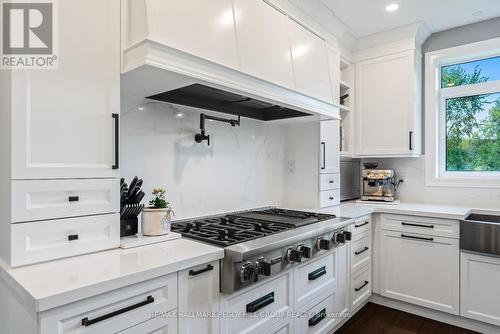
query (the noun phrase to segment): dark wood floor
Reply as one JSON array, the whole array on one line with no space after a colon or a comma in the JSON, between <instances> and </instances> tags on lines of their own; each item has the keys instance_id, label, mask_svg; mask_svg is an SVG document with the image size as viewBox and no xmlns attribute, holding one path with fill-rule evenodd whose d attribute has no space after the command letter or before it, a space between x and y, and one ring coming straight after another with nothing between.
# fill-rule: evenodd
<instances>
[{"instance_id":1,"label":"dark wood floor","mask_svg":"<svg viewBox=\"0 0 500 334\"><path fill-rule=\"evenodd\" d=\"M471 331L446 324L382 306L371 303L369 303L358 312L345 324L338 330L335 334L404 334L469 334L477 333Z\"/></svg>"}]
</instances>

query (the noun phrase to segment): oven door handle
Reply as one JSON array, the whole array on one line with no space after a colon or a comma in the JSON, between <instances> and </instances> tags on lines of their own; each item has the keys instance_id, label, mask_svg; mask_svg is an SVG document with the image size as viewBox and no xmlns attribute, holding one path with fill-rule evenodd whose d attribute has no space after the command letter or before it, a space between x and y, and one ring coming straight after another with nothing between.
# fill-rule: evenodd
<instances>
[{"instance_id":1,"label":"oven door handle","mask_svg":"<svg viewBox=\"0 0 500 334\"><path fill-rule=\"evenodd\" d=\"M249 313L253 313L273 303L274 303L274 292L272 292L268 294L246 305L246 312Z\"/></svg>"}]
</instances>

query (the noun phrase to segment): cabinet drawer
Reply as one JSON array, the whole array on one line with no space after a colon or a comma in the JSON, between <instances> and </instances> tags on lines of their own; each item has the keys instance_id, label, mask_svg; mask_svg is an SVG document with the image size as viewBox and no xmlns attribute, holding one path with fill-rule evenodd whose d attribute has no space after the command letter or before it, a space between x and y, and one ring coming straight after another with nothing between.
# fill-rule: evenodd
<instances>
[{"instance_id":1,"label":"cabinet drawer","mask_svg":"<svg viewBox=\"0 0 500 334\"><path fill-rule=\"evenodd\" d=\"M250 333L254 334L261 333L283 319L277 315L282 312L286 318L286 312L292 311L292 272L288 271L272 280L246 290L242 292L221 296L221 312L229 312L232 314L242 315L244 316L220 318L221 333L224 334ZM255 307L260 303L263 307ZM255 312L250 312L253 307ZM275 314L274 316L269 314Z\"/></svg>"},{"instance_id":2,"label":"cabinet drawer","mask_svg":"<svg viewBox=\"0 0 500 334\"><path fill-rule=\"evenodd\" d=\"M340 174L321 174L320 177L320 191L336 189L340 189Z\"/></svg>"},{"instance_id":3,"label":"cabinet drawer","mask_svg":"<svg viewBox=\"0 0 500 334\"><path fill-rule=\"evenodd\" d=\"M421 234L454 238L459 238L459 221L447 219L420 217L397 215L381 215L381 230L389 230Z\"/></svg>"},{"instance_id":4,"label":"cabinet drawer","mask_svg":"<svg viewBox=\"0 0 500 334\"><path fill-rule=\"evenodd\" d=\"M119 212L119 179L88 179L86 180L12 180L12 223L22 222L81 216L112 213Z\"/></svg>"},{"instance_id":5,"label":"cabinet drawer","mask_svg":"<svg viewBox=\"0 0 500 334\"><path fill-rule=\"evenodd\" d=\"M358 240L351 242L351 272L355 273L354 272L362 268L371 262L371 235L367 232L359 237Z\"/></svg>"},{"instance_id":6,"label":"cabinet drawer","mask_svg":"<svg viewBox=\"0 0 500 334\"><path fill-rule=\"evenodd\" d=\"M340 203L340 189L333 189L335 190L320 191L320 208L332 206L341 204Z\"/></svg>"},{"instance_id":7,"label":"cabinet drawer","mask_svg":"<svg viewBox=\"0 0 500 334\"><path fill-rule=\"evenodd\" d=\"M367 266L363 268L355 275L353 275L351 283L351 294L352 306L353 310L359 306L368 298L369 298L372 292L371 271L371 265L367 265Z\"/></svg>"},{"instance_id":8,"label":"cabinet drawer","mask_svg":"<svg viewBox=\"0 0 500 334\"><path fill-rule=\"evenodd\" d=\"M158 318L151 320L145 322L135 326L119 332L119 334L177 334L177 318L173 317L167 318Z\"/></svg>"},{"instance_id":9,"label":"cabinet drawer","mask_svg":"<svg viewBox=\"0 0 500 334\"><path fill-rule=\"evenodd\" d=\"M12 224L11 228L12 252L12 266L18 266L78 255L91 252L118 247L120 242L120 229L119 214L104 215L64 219L39 222Z\"/></svg>"},{"instance_id":10,"label":"cabinet drawer","mask_svg":"<svg viewBox=\"0 0 500 334\"><path fill-rule=\"evenodd\" d=\"M291 319L287 319L287 320L281 322L268 329L263 329L263 332L259 333L260 334L292 334L293 332L293 323Z\"/></svg>"},{"instance_id":11,"label":"cabinet drawer","mask_svg":"<svg viewBox=\"0 0 500 334\"><path fill-rule=\"evenodd\" d=\"M355 240L359 239L363 234L367 232L371 233L371 216L367 216L360 218L356 219L354 225L353 223L352 232L352 239Z\"/></svg>"},{"instance_id":12,"label":"cabinet drawer","mask_svg":"<svg viewBox=\"0 0 500 334\"><path fill-rule=\"evenodd\" d=\"M299 308L313 299L335 291L336 283L336 274L334 265L335 253L330 253L330 254L321 258L306 262L294 268L294 307Z\"/></svg>"},{"instance_id":13,"label":"cabinet drawer","mask_svg":"<svg viewBox=\"0 0 500 334\"><path fill-rule=\"evenodd\" d=\"M126 330L125 333L155 333L155 329L162 333L176 333L177 319L174 311L177 304L177 273L160 277L124 288L112 291L105 294L90 298L40 313L40 334L117 333ZM162 331L166 327L168 331ZM144 329L144 331L137 330Z\"/></svg>"},{"instance_id":14,"label":"cabinet drawer","mask_svg":"<svg viewBox=\"0 0 500 334\"><path fill-rule=\"evenodd\" d=\"M302 315L294 319L294 333L307 334L327 334L335 327L337 319L333 315L335 312L335 294L332 294L322 301L308 310Z\"/></svg>"}]
</instances>

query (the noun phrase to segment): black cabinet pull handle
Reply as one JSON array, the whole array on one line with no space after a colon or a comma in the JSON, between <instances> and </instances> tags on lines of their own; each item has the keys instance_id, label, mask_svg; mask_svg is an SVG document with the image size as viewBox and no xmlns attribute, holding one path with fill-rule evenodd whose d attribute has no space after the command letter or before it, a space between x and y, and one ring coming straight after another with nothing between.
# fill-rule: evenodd
<instances>
[{"instance_id":1,"label":"black cabinet pull handle","mask_svg":"<svg viewBox=\"0 0 500 334\"><path fill-rule=\"evenodd\" d=\"M326 308L323 309L311 318L309 319L308 323L309 327L311 327L315 326L325 318L326 318L327 314L326 313Z\"/></svg>"},{"instance_id":2,"label":"black cabinet pull handle","mask_svg":"<svg viewBox=\"0 0 500 334\"><path fill-rule=\"evenodd\" d=\"M334 197L329 197L329 200L334 200Z\"/></svg>"},{"instance_id":3,"label":"black cabinet pull handle","mask_svg":"<svg viewBox=\"0 0 500 334\"><path fill-rule=\"evenodd\" d=\"M114 160L114 164L111 169L119 169L119 114L113 113L112 116L114 120L115 130L114 135L115 133L114 144L114 156L115 154Z\"/></svg>"},{"instance_id":4,"label":"black cabinet pull handle","mask_svg":"<svg viewBox=\"0 0 500 334\"><path fill-rule=\"evenodd\" d=\"M246 305L246 312L249 313L253 313L263 308L268 305L272 304L275 300L274 299L274 292L272 292L268 294Z\"/></svg>"},{"instance_id":5,"label":"black cabinet pull handle","mask_svg":"<svg viewBox=\"0 0 500 334\"><path fill-rule=\"evenodd\" d=\"M329 180L329 183L332 184L335 182L333 180Z\"/></svg>"},{"instance_id":6,"label":"black cabinet pull handle","mask_svg":"<svg viewBox=\"0 0 500 334\"><path fill-rule=\"evenodd\" d=\"M78 202L79 200L79 196L69 196L68 199L69 202Z\"/></svg>"},{"instance_id":7,"label":"black cabinet pull handle","mask_svg":"<svg viewBox=\"0 0 500 334\"><path fill-rule=\"evenodd\" d=\"M308 280L315 280L320 277L326 274L327 273L326 268L325 266L322 267L308 274Z\"/></svg>"},{"instance_id":8,"label":"black cabinet pull handle","mask_svg":"<svg viewBox=\"0 0 500 334\"><path fill-rule=\"evenodd\" d=\"M429 237L430 238L424 237L413 236L409 235L401 234L401 237L404 238L414 239L418 240L429 241L433 241L434 239L435 238Z\"/></svg>"},{"instance_id":9,"label":"black cabinet pull handle","mask_svg":"<svg viewBox=\"0 0 500 334\"><path fill-rule=\"evenodd\" d=\"M354 225L355 228L358 228L369 224L369 221L365 221L364 223L358 225Z\"/></svg>"},{"instance_id":10,"label":"black cabinet pull handle","mask_svg":"<svg viewBox=\"0 0 500 334\"><path fill-rule=\"evenodd\" d=\"M189 270L189 275L191 276L195 276L203 273L206 272L213 270L215 268L210 264L208 264L205 268L198 270L192 270L194 269Z\"/></svg>"},{"instance_id":11,"label":"black cabinet pull handle","mask_svg":"<svg viewBox=\"0 0 500 334\"><path fill-rule=\"evenodd\" d=\"M369 250L369 247L365 247L363 250L357 251L356 250L355 255L359 255L363 253L368 250Z\"/></svg>"},{"instance_id":12,"label":"black cabinet pull handle","mask_svg":"<svg viewBox=\"0 0 500 334\"><path fill-rule=\"evenodd\" d=\"M322 149L323 155L323 159L321 168L322 170L326 169L326 144L325 142L321 142Z\"/></svg>"},{"instance_id":13,"label":"black cabinet pull handle","mask_svg":"<svg viewBox=\"0 0 500 334\"><path fill-rule=\"evenodd\" d=\"M433 229L434 227L434 225L421 224L417 224L411 223L402 222L401 224L405 226L411 226L418 227L429 228Z\"/></svg>"},{"instance_id":14,"label":"black cabinet pull handle","mask_svg":"<svg viewBox=\"0 0 500 334\"><path fill-rule=\"evenodd\" d=\"M116 316L127 312L138 308L154 302L154 298L150 295L151 296L148 296L146 300L141 302L124 308L110 313L96 318L94 319L89 319L88 317L84 318L81 320L82 324L82 326L88 327L89 326Z\"/></svg>"},{"instance_id":15,"label":"black cabinet pull handle","mask_svg":"<svg viewBox=\"0 0 500 334\"><path fill-rule=\"evenodd\" d=\"M363 284L358 288L355 288L356 293L357 292L361 290L366 286L369 284L369 283L370 282L365 280Z\"/></svg>"},{"instance_id":16,"label":"black cabinet pull handle","mask_svg":"<svg viewBox=\"0 0 500 334\"><path fill-rule=\"evenodd\" d=\"M68 241L72 241L80 239L79 238L78 234L73 234L75 235L68 235Z\"/></svg>"},{"instance_id":17,"label":"black cabinet pull handle","mask_svg":"<svg viewBox=\"0 0 500 334\"><path fill-rule=\"evenodd\" d=\"M412 139L413 135L413 131L409 131L409 149L410 151L413 150Z\"/></svg>"}]
</instances>

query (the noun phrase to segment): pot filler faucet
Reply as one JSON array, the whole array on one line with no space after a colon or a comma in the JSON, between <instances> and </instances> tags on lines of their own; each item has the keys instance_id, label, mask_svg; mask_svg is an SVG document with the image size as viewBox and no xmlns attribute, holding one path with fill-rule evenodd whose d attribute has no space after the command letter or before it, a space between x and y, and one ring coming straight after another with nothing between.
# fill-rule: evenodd
<instances>
[{"instance_id":1,"label":"pot filler faucet","mask_svg":"<svg viewBox=\"0 0 500 334\"><path fill-rule=\"evenodd\" d=\"M237 120L233 119L227 119L219 117L207 115L202 113L201 115L200 113L200 133L195 134L195 140L197 143L201 143L205 140L207 140L207 144L209 147L210 143L210 135L206 135L205 124L205 120L207 119L221 122L228 123L233 127L236 126L240 126L240 117L239 115Z\"/></svg>"}]
</instances>

